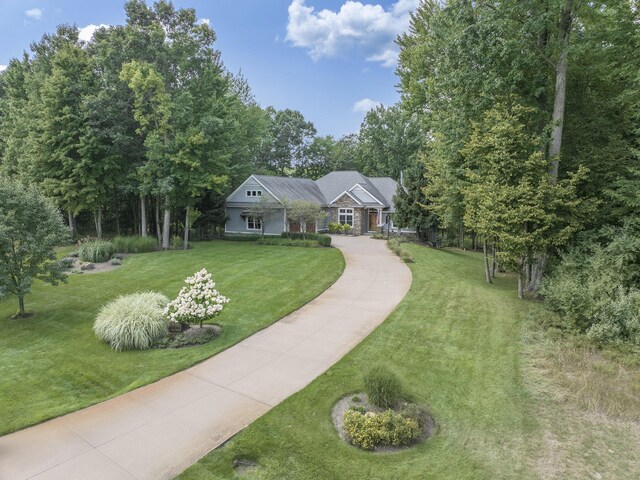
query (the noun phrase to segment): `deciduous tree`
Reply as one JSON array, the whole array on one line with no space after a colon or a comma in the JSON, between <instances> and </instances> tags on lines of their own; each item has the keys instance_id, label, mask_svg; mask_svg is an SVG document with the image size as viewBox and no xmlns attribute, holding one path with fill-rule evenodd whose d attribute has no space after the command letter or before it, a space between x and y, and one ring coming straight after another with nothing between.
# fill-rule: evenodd
<instances>
[{"instance_id":1,"label":"deciduous tree","mask_svg":"<svg viewBox=\"0 0 640 480\"><path fill-rule=\"evenodd\" d=\"M61 216L55 206L34 186L27 186L0 175L0 297L7 293L17 295L19 308L16 317L26 316L24 298L31 290L33 280L37 279L55 285L60 281L67 281L62 268L56 260L55 247L61 244L69 236Z\"/></svg>"}]
</instances>

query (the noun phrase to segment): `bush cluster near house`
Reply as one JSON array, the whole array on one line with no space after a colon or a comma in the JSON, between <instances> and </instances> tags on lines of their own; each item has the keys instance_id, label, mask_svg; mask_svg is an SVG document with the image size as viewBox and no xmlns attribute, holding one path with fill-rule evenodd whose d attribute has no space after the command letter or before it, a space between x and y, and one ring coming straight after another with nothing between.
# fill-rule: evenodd
<instances>
[{"instance_id":1,"label":"bush cluster near house","mask_svg":"<svg viewBox=\"0 0 640 480\"><path fill-rule=\"evenodd\" d=\"M269 245L286 246L301 247L312 248L321 247L320 243L316 240L312 240L294 239L278 237L265 237L258 240L257 243L259 245Z\"/></svg>"},{"instance_id":2,"label":"bush cluster near house","mask_svg":"<svg viewBox=\"0 0 640 480\"><path fill-rule=\"evenodd\" d=\"M236 241L255 242L259 245L268 245L289 246L313 248L320 247L327 247L331 246L331 237L322 234L314 233L288 232L282 232L281 237L271 236L266 236L251 234L225 234L223 238L226 240Z\"/></svg>"},{"instance_id":3,"label":"bush cluster near house","mask_svg":"<svg viewBox=\"0 0 640 480\"><path fill-rule=\"evenodd\" d=\"M346 224L342 224L334 222L330 222L328 225L329 233L338 234L347 234L351 231L353 227L350 225Z\"/></svg>"},{"instance_id":4,"label":"bush cluster near house","mask_svg":"<svg viewBox=\"0 0 640 480\"><path fill-rule=\"evenodd\" d=\"M331 246L331 237L327 235L315 233L289 232L282 232L281 236L284 238L293 239L297 239L312 240L316 241L322 246L328 247Z\"/></svg>"}]
</instances>

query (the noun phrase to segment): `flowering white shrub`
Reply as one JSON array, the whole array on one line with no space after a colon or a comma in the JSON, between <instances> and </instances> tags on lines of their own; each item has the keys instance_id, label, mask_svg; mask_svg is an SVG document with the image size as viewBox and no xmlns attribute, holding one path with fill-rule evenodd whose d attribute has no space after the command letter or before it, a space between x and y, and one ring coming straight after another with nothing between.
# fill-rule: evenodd
<instances>
[{"instance_id":1,"label":"flowering white shrub","mask_svg":"<svg viewBox=\"0 0 640 480\"><path fill-rule=\"evenodd\" d=\"M228 298L223 296L215 289L215 285L206 269L201 270L185 280L186 286L181 289L176 299L168 303L164 313L168 316L170 321L184 323L194 323L199 322L201 327L203 321L217 316L222 310L224 305L229 302Z\"/></svg>"}]
</instances>

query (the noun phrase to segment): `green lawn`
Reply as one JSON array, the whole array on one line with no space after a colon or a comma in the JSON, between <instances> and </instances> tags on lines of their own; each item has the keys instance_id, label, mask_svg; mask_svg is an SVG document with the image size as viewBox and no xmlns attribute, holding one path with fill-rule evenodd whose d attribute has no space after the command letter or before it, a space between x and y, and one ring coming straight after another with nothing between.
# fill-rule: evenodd
<instances>
[{"instance_id":1,"label":"green lawn","mask_svg":"<svg viewBox=\"0 0 640 480\"><path fill-rule=\"evenodd\" d=\"M0 302L0 435L120 394L183 369L224 349L291 312L319 294L338 278L345 263L339 250L259 246L252 243L216 241L194 244L193 250L161 252L135 255L125 259L122 266L114 271L92 274L70 275L68 284L55 287L38 283L26 298L26 309L36 313L32 318L16 320L8 319L17 309L16 299L9 297ZM93 320L100 306L120 295L137 291L157 290L173 298L182 286L185 278L204 267L211 272L219 290L232 301L215 321L223 326L223 335L209 344L185 349L114 352L95 338L92 331Z\"/></svg>"},{"instance_id":2,"label":"green lawn","mask_svg":"<svg viewBox=\"0 0 640 480\"><path fill-rule=\"evenodd\" d=\"M416 263L412 264L413 284L410 292L387 320L347 356L310 385L258 420L220 449L213 452L182 474L181 479L234 478L233 459L248 459L258 462L259 467L244 473L243 478L278 479L497 479L532 478L531 461L539 445L534 400L523 383L521 338L528 310L539 308L536 304L517 301L513 278L499 278L493 286L484 283L481 257L476 254L431 249L409 244ZM347 445L339 440L330 419L332 405L345 394L362 390L361 375L368 365L383 361L402 378L411 400L428 405L438 425L436 436L415 448L396 454L371 454Z\"/></svg>"}]
</instances>

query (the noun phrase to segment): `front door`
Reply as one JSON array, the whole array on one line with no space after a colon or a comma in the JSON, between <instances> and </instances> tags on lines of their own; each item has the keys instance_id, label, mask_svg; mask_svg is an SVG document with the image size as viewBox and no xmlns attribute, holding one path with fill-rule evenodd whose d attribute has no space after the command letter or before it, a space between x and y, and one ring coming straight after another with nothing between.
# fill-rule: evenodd
<instances>
[{"instance_id":1,"label":"front door","mask_svg":"<svg viewBox=\"0 0 640 480\"><path fill-rule=\"evenodd\" d=\"M376 231L378 226L378 211L376 210L370 210L369 213L369 231Z\"/></svg>"}]
</instances>

